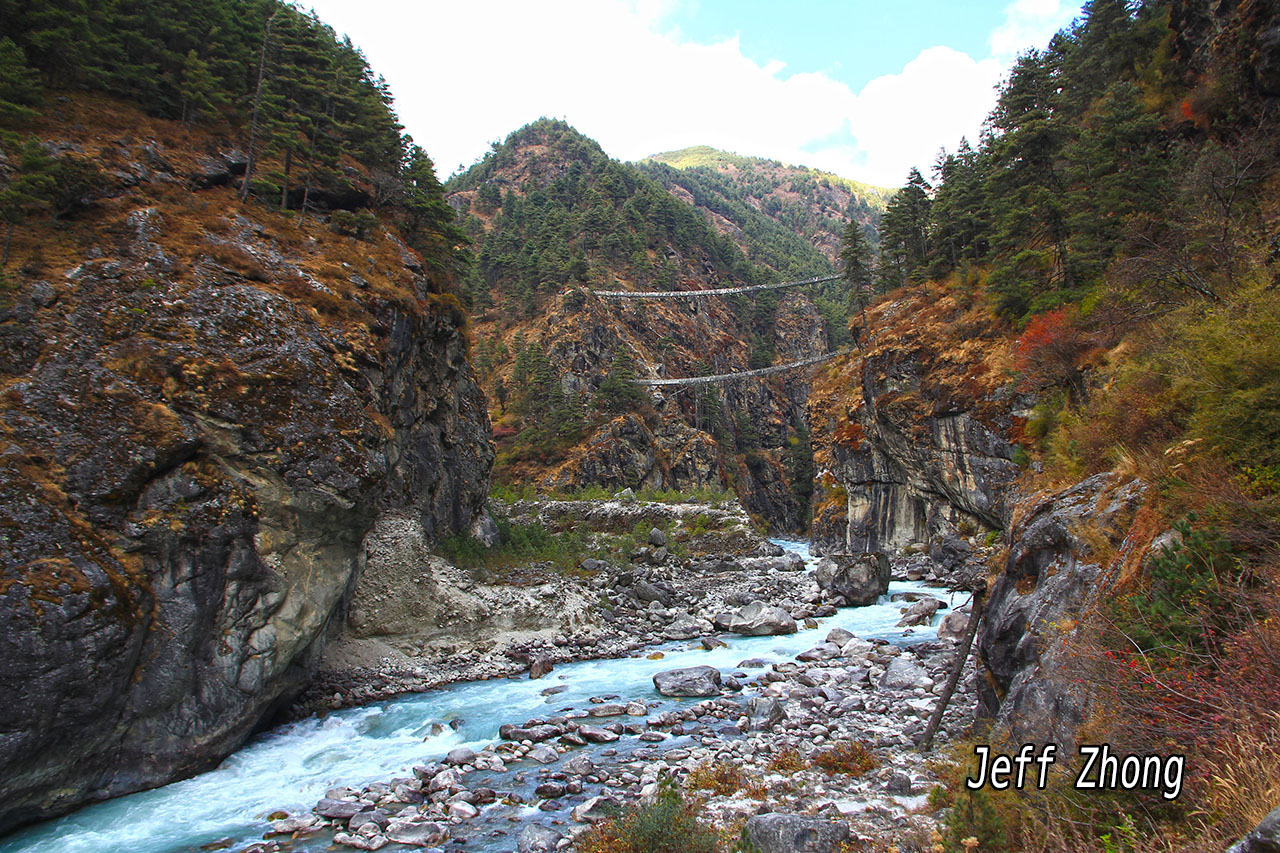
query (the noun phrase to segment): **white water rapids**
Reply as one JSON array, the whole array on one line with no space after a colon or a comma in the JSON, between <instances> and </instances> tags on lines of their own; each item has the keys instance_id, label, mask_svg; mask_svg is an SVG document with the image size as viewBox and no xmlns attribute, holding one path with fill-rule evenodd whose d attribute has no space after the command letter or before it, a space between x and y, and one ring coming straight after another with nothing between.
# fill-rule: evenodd
<instances>
[{"instance_id":1,"label":"white water rapids","mask_svg":"<svg viewBox=\"0 0 1280 853\"><path fill-rule=\"evenodd\" d=\"M829 630L840 626L865 639L882 638L901 645L935 638L936 627L895 628L901 610L886 597L874 606L840 609L835 616L817 620L820 627L782 636L751 637L723 636L729 647L706 651L695 641L666 644L662 660L646 659L647 648L636 657L561 664L545 679L515 678L463 683L304 720L261 734L213 770L174 784L85 807L67 816L22 830L0 841L0 853L190 853L218 839L234 839L236 848L262 838L270 812L307 812L332 786L357 786L411 775L411 766L438 760L453 747L466 743L476 749L496 740L499 726L557 712L566 707L586 707L590 697L617 694L625 700L661 701L667 709L681 703L656 694L651 679L655 672L705 663L732 672L747 658L781 663L822 642ZM947 591L917 583L894 582L889 592L927 591L952 605ZM476 837L466 850L513 850L514 834L500 843ZM809 568L814 564L806 543L776 540L779 545L804 557ZM326 849L329 837L321 835L313 842L295 843L293 850ZM549 697L541 693L551 686L566 686L564 691ZM521 816L540 814L523 808ZM744 670L754 678L761 670ZM456 731L447 724L460 720Z\"/></svg>"}]
</instances>

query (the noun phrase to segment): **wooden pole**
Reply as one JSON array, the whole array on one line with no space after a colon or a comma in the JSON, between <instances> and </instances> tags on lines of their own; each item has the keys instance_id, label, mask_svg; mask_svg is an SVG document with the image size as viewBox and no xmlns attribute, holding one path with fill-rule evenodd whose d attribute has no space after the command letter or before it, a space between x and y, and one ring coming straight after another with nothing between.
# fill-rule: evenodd
<instances>
[{"instance_id":1,"label":"wooden pole","mask_svg":"<svg viewBox=\"0 0 1280 853\"><path fill-rule=\"evenodd\" d=\"M919 751L924 752L931 750L933 740L941 724L942 718L963 672L973 644L984 607L986 590L984 583L973 592L973 604L969 623L962 641L960 651L943 692L919 743Z\"/></svg>"}]
</instances>

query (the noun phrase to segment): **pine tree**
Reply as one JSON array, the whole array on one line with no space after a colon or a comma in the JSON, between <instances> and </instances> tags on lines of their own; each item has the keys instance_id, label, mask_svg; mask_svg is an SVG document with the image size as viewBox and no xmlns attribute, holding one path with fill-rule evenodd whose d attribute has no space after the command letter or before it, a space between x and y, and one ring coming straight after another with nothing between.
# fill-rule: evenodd
<instances>
[{"instance_id":1,"label":"pine tree","mask_svg":"<svg viewBox=\"0 0 1280 853\"><path fill-rule=\"evenodd\" d=\"M37 71L27 65L25 52L12 39L5 37L0 39L0 121L29 117L36 112L31 108L40 102L42 88Z\"/></svg>"},{"instance_id":2,"label":"pine tree","mask_svg":"<svg viewBox=\"0 0 1280 853\"><path fill-rule=\"evenodd\" d=\"M5 222L5 235L3 249L0 253L0 268L7 266L13 234L16 226L22 222L32 210L47 207L57 192L56 164L42 152L38 143L33 139L27 141L21 152L19 167L0 192L0 221Z\"/></svg>"}]
</instances>

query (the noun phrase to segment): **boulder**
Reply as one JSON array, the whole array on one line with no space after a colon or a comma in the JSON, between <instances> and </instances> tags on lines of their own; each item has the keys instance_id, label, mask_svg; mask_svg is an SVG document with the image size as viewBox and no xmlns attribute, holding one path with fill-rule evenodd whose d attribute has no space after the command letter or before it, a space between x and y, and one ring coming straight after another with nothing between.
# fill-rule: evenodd
<instances>
[{"instance_id":1,"label":"boulder","mask_svg":"<svg viewBox=\"0 0 1280 853\"><path fill-rule=\"evenodd\" d=\"M757 696L750 699L747 706L747 713L750 729L756 731L772 729L785 719L785 710L782 701L772 697Z\"/></svg>"},{"instance_id":2,"label":"boulder","mask_svg":"<svg viewBox=\"0 0 1280 853\"><path fill-rule=\"evenodd\" d=\"M881 679L881 686L885 688L909 690L921 685L924 680L929 678L928 673L920 666L902 657L898 657L891 661Z\"/></svg>"},{"instance_id":3,"label":"boulder","mask_svg":"<svg viewBox=\"0 0 1280 853\"><path fill-rule=\"evenodd\" d=\"M553 853L557 848L557 844L563 837L560 833L551 828L537 824L528 824L521 830L517 843L517 853Z\"/></svg>"},{"instance_id":4,"label":"boulder","mask_svg":"<svg viewBox=\"0 0 1280 853\"><path fill-rule=\"evenodd\" d=\"M622 807L621 802L613 797L602 795L592 797L581 804L572 809L571 814L572 819L579 822L598 823L619 813Z\"/></svg>"},{"instance_id":5,"label":"boulder","mask_svg":"<svg viewBox=\"0 0 1280 853\"><path fill-rule=\"evenodd\" d=\"M943 602L934 598L924 598L910 605L906 610L901 620L897 623L897 627L907 627L928 624L939 609L943 607Z\"/></svg>"},{"instance_id":6,"label":"boulder","mask_svg":"<svg viewBox=\"0 0 1280 853\"><path fill-rule=\"evenodd\" d=\"M848 825L844 822L813 816L782 814L755 815L747 820L745 828L749 841L762 853L832 853L840 844L848 839L850 834Z\"/></svg>"},{"instance_id":7,"label":"boulder","mask_svg":"<svg viewBox=\"0 0 1280 853\"><path fill-rule=\"evenodd\" d=\"M1280 806L1270 812L1258 825L1242 839L1228 849L1225 853L1280 853Z\"/></svg>"},{"instance_id":8,"label":"boulder","mask_svg":"<svg viewBox=\"0 0 1280 853\"><path fill-rule=\"evenodd\" d=\"M758 636L796 633L797 629L796 622L788 612L779 607L771 606L762 601L754 601L732 614L718 614L715 620L716 628L747 636Z\"/></svg>"},{"instance_id":9,"label":"boulder","mask_svg":"<svg viewBox=\"0 0 1280 853\"><path fill-rule=\"evenodd\" d=\"M944 536L936 540L931 544L929 552L930 559L940 568L945 571L952 572L962 569L973 548L964 540L954 536Z\"/></svg>"},{"instance_id":10,"label":"boulder","mask_svg":"<svg viewBox=\"0 0 1280 853\"><path fill-rule=\"evenodd\" d=\"M826 635L826 642L831 643L842 647L851 640L854 639L854 635L846 629L840 628L834 628Z\"/></svg>"},{"instance_id":11,"label":"boulder","mask_svg":"<svg viewBox=\"0 0 1280 853\"><path fill-rule=\"evenodd\" d=\"M412 818L405 818L392 821L386 828L385 835L390 841L415 847L432 847L441 845L449 839L450 834L447 828L436 822Z\"/></svg>"},{"instance_id":12,"label":"boulder","mask_svg":"<svg viewBox=\"0 0 1280 853\"><path fill-rule=\"evenodd\" d=\"M938 636L940 640L960 641L967 631L972 613L971 606L958 610L954 610L944 616L938 628Z\"/></svg>"},{"instance_id":13,"label":"boulder","mask_svg":"<svg viewBox=\"0 0 1280 853\"><path fill-rule=\"evenodd\" d=\"M683 640L695 638L711 632L715 629L712 624L706 620L686 614L682 614L663 630L662 634L664 638L674 640Z\"/></svg>"},{"instance_id":14,"label":"boulder","mask_svg":"<svg viewBox=\"0 0 1280 853\"><path fill-rule=\"evenodd\" d=\"M377 809L371 809L358 812L348 821L348 830L355 831L368 823L373 823L380 829L384 829L390 824L390 819L386 813Z\"/></svg>"},{"instance_id":15,"label":"boulder","mask_svg":"<svg viewBox=\"0 0 1280 853\"><path fill-rule=\"evenodd\" d=\"M530 665L529 675L530 679L539 679L553 671L554 665L548 657L544 656L540 656L533 659Z\"/></svg>"},{"instance_id":16,"label":"boulder","mask_svg":"<svg viewBox=\"0 0 1280 853\"><path fill-rule=\"evenodd\" d=\"M843 598L850 606L863 606L873 604L883 595L887 593L891 577L891 570L887 556L882 551L859 555L832 555L824 558L817 564L816 579L820 589Z\"/></svg>"},{"instance_id":17,"label":"boulder","mask_svg":"<svg viewBox=\"0 0 1280 853\"><path fill-rule=\"evenodd\" d=\"M444 759L444 764L457 766L471 763L475 761L476 757L476 753L468 747L463 746L451 749Z\"/></svg>"},{"instance_id":18,"label":"boulder","mask_svg":"<svg viewBox=\"0 0 1280 853\"><path fill-rule=\"evenodd\" d=\"M714 667L703 665L659 672L653 676L653 682L657 691L666 696L700 697L713 696L720 694L721 676L720 671Z\"/></svg>"},{"instance_id":19,"label":"boulder","mask_svg":"<svg viewBox=\"0 0 1280 853\"><path fill-rule=\"evenodd\" d=\"M562 766L562 770L567 774L582 775L589 775L595 772L595 766L591 759L585 755L578 754L566 760Z\"/></svg>"},{"instance_id":20,"label":"boulder","mask_svg":"<svg viewBox=\"0 0 1280 853\"><path fill-rule=\"evenodd\" d=\"M582 725L577 730L578 735L588 742L593 743L610 743L619 739L619 735L607 729L601 727L589 725Z\"/></svg>"},{"instance_id":21,"label":"boulder","mask_svg":"<svg viewBox=\"0 0 1280 853\"><path fill-rule=\"evenodd\" d=\"M637 580L632 587L633 592L640 601L647 603L658 602L665 607L670 606L674 598L670 591L646 580Z\"/></svg>"},{"instance_id":22,"label":"boulder","mask_svg":"<svg viewBox=\"0 0 1280 853\"><path fill-rule=\"evenodd\" d=\"M362 810L373 807L365 803L323 798L315 806L314 811L322 817L333 820L349 820Z\"/></svg>"},{"instance_id":23,"label":"boulder","mask_svg":"<svg viewBox=\"0 0 1280 853\"><path fill-rule=\"evenodd\" d=\"M839 647L832 643L823 643L818 646L802 652L796 655L797 660L805 662L811 662L825 660L829 660L840 656L841 652Z\"/></svg>"}]
</instances>

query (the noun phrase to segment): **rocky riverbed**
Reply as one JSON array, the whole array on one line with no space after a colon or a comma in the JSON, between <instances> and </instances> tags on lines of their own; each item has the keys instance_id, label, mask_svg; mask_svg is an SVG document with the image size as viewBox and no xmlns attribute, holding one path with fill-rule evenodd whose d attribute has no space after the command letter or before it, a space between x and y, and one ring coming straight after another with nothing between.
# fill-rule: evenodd
<instances>
[{"instance_id":1,"label":"rocky riverbed","mask_svg":"<svg viewBox=\"0 0 1280 853\"><path fill-rule=\"evenodd\" d=\"M769 839L804 829L913 850L935 825L924 800L935 779L914 746L953 663L967 597L936 584L948 576L926 557L811 559L804 543L768 542L752 532L740 510L730 506L708 532L708 508L629 506L623 527L647 533L616 559L593 559L571 574L525 569L521 584L489 585L451 567L430 566L427 586L456 583L449 600L472 633L342 638L316 686L293 711L296 722L271 732L212 772L166 788L103 804L0 846L2 853L34 851L55 839L65 851L101 850L104 840L149 853L168 853L208 844L241 851L407 848L530 851L569 848L576 833L619 808L653 796L664 778L698 799L703 816L734 836L744 825L763 853L772 851ZM972 659L937 740L943 742L970 726L974 707ZM392 601L388 587L362 603L370 620L384 619L371 602L396 615L416 604ZM519 630L484 630L512 624L475 615L521 609ZM579 507L523 508L551 525L545 513L578 512ZM870 606L847 606L850 599L878 600Z\"/></svg>"},{"instance_id":2,"label":"rocky riverbed","mask_svg":"<svg viewBox=\"0 0 1280 853\"><path fill-rule=\"evenodd\" d=\"M756 601L770 613L754 617L768 621L778 607L801 627L833 614L849 587L821 588L801 555L761 536L737 501L713 505L620 501L521 501L500 510L512 521L558 527L580 524L604 539L620 530L649 527L645 542L610 560L586 558L577 576L536 564L522 567L519 584L483 584L429 553L419 541L406 545L396 534L374 531L373 550L390 538L392 557L372 558L356 592L351 621L367 629L348 627L327 650L316 677L286 715L289 720L463 681L508 677L558 663L625 656L648 647L736 628L715 617L737 614ZM960 564L941 565L922 554L894 557L892 576L946 586L966 570ZM445 623L445 630L425 631L423 624ZM378 581L382 562L389 580Z\"/></svg>"},{"instance_id":3,"label":"rocky riverbed","mask_svg":"<svg viewBox=\"0 0 1280 853\"><path fill-rule=\"evenodd\" d=\"M575 580L598 605L589 628L575 634L542 632L463 649L433 660L389 657L372 667L329 673L300 709L338 706L459 678L533 677L546 680L547 713L502 726L494 742L456 747L438 762L416 765L409 774L356 788L334 787L308 812L294 814L272 823L278 836L331 838L342 847L375 850L389 844L440 848L462 842L471 850L541 851L568 848L576 834L624 806L655 796L661 780L670 779L699 800L704 819L733 834L745 826L762 853L771 853L790 827L902 850L921 849L937 824L926 797L936 780L916 744L954 663L968 610L950 608L947 587L915 588L892 595L895 619L863 638L841 627L823 631L818 620L855 612L850 600L875 601L893 578L943 582L953 575L925 556L900 556L891 561L808 558L807 549L743 536L735 553L671 556L666 535L657 527L624 565L587 560L589 576ZM556 676L569 661L625 657L653 661L652 689L632 695L609 693L572 699ZM717 650L729 636L785 636L801 630L813 644L784 660L742 659L730 665L663 668L665 660L687 662L690 650ZM943 721L939 743L969 729L975 706L972 657ZM277 849L270 838L245 853Z\"/></svg>"},{"instance_id":4,"label":"rocky riverbed","mask_svg":"<svg viewBox=\"0 0 1280 853\"><path fill-rule=\"evenodd\" d=\"M655 796L661 779L671 778L700 800L703 819L733 832L759 815L790 816L827 836L883 846L892 841L902 850L927 849L927 837L937 824L927 805L927 793L937 781L915 744L957 654L954 640L930 641L907 647L865 641L837 628L799 660L769 664L748 660L724 674L712 666L657 674L658 690L703 698L653 714L655 702L610 694L502 729L503 739L479 749L456 747L439 762L412 767L413 775L355 788L330 789L311 812L277 819L271 831L282 835L323 834L346 848L375 850L392 843L441 848L452 839L466 839L467 849L545 851L569 847L575 834L627 804ZM944 717L940 742L968 729L974 711L973 660ZM770 846L758 820L747 827L763 853L777 853L790 847ZM244 848L244 853L286 849L270 840Z\"/></svg>"}]
</instances>

